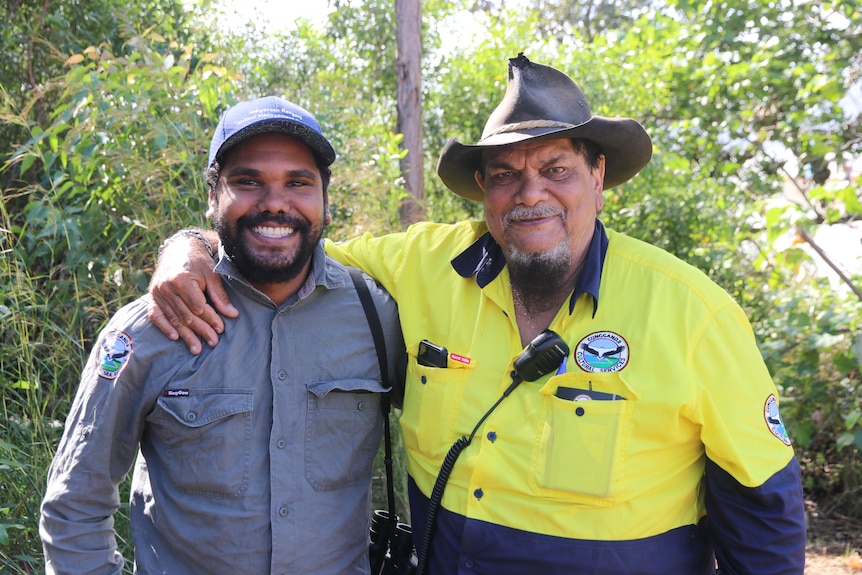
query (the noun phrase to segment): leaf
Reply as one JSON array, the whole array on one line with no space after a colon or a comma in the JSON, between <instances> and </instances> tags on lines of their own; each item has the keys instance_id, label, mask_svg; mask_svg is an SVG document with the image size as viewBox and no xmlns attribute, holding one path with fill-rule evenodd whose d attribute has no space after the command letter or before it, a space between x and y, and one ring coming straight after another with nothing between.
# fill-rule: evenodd
<instances>
[{"instance_id":1,"label":"leaf","mask_svg":"<svg viewBox=\"0 0 862 575\"><path fill-rule=\"evenodd\" d=\"M34 154L27 154L21 162L21 172L26 172L33 164L37 158Z\"/></svg>"},{"instance_id":2,"label":"leaf","mask_svg":"<svg viewBox=\"0 0 862 575\"><path fill-rule=\"evenodd\" d=\"M847 212L851 214L862 215L862 204L857 196L855 186L846 186L839 195L844 202Z\"/></svg>"},{"instance_id":3,"label":"leaf","mask_svg":"<svg viewBox=\"0 0 862 575\"><path fill-rule=\"evenodd\" d=\"M838 448L840 450L854 444L854 443L858 445L858 437L854 437L854 434L848 433L843 433L838 437L836 441L836 445Z\"/></svg>"},{"instance_id":4,"label":"leaf","mask_svg":"<svg viewBox=\"0 0 862 575\"><path fill-rule=\"evenodd\" d=\"M852 354L848 353L837 353L833 359L833 363L838 371L842 374L848 374L852 371L858 368L858 364Z\"/></svg>"},{"instance_id":5,"label":"leaf","mask_svg":"<svg viewBox=\"0 0 862 575\"><path fill-rule=\"evenodd\" d=\"M844 340L844 336L841 334L820 333L811 336L810 341L813 348L823 349L832 348Z\"/></svg>"},{"instance_id":6,"label":"leaf","mask_svg":"<svg viewBox=\"0 0 862 575\"><path fill-rule=\"evenodd\" d=\"M78 64L85 60L83 54L74 54L65 61L65 65L70 66Z\"/></svg>"}]
</instances>

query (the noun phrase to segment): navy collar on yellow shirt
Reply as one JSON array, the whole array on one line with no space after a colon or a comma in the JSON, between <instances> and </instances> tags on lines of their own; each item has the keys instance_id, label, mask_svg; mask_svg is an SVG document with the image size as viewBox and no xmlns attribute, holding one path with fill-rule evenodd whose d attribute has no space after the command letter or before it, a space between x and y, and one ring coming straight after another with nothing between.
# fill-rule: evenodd
<instances>
[{"instance_id":1,"label":"navy collar on yellow shirt","mask_svg":"<svg viewBox=\"0 0 862 575\"><path fill-rule=\"evenodd\" d=\"M502 249L492 237L490 231L486 233L450 261L454 270L465 279L474 276L479 287L483 288L496 278L506 264ZM593 317L598 307L598 297L603 265L609 241L601 222L596 219L594 231L582 270L569 303L569 314L573 311L578 296L582 293L590 294L594 301Z\"/></svg>"}]
</instances>

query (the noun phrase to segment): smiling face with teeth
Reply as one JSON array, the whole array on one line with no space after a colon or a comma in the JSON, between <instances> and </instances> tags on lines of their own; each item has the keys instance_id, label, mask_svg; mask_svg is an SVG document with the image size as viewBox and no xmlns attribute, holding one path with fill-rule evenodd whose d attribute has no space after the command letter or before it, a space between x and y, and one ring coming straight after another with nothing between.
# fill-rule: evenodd
<instances>
[{"instance_id":1,"label":"smiling face with teeth","mask_svg":"<svg viewBox=\"0 0 862 575\"><path fill-rule=\"evenodd\" d=\"M230 149L224 158L215 188L210 187L208 216L212 218L226 252L246 279L254 286L277 303L281 303L300 288L310 271L312 255L329 221L328 198L317 162L310 148L300 140L282 134L266 133L243 140Z\"/></svg>"}]
</instances>

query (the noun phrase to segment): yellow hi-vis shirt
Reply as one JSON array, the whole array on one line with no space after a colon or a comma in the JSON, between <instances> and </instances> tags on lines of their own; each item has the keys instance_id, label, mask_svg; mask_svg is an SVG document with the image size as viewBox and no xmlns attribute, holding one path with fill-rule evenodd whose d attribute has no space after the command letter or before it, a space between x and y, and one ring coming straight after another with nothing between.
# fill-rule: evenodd
<instances>
[{"instance_id":1,"label":"yellow hi-vis shirt","mask_svg":"<svg viewBox=\"0 0 862 575\"><path fill-rule=\"evenodd\" d=\"M540 534L574 539L612 541L645 538L697 523L704 514L703 476L707 457L744 487L758 487L789 464L794 455L777 410L776 389L760 355L748 321L737 303L700 271L656 247L608 230L606 251L593 266L599 296L576 292L549 325L572 349L561 372L522 384L489 415L456 463L443 495L442 508L468 518ZM462 277L451 262L488 232L483 221L454 224L419 223L404 232L375 238L369 234L339 245L327 241L326 252L346 263L356 265L378 280L397 301L409 359L404 407L401 418L409 475L428 498L447 451L457 439L468 434L510 384L513 361L522 351L507 267L502 267L501 252L487 251L479 260L475 277ZM447 368L427 367L416 362L422 339L447 348ZM594 242L605 232L598 221Z\"/></svg>"}]
</instances>

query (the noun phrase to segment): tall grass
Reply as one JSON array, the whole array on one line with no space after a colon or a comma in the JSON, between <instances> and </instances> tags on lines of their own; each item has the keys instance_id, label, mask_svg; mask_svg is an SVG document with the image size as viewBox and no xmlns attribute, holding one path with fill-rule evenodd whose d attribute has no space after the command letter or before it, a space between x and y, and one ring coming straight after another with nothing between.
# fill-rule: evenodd
<instances>
[{"instance_id":1,"label":"tall grass","mask_svg":"<svg viewBox=\"0 0 862 575\"><path fill-rule=\"evenodd\" d=\"M3 206L0 222L0 274L5 280L0 298L0 398L0 536L0 571L11 573L38 573L42 571L41 544L38 533L39 507L44 490L47 471L63 429L63 421L86 354L85 346L90 336L86 332L81 309L68 303L88 300L78 290L75 282L63 281L57 268L35 274L24 265L20 256L21 244L13 240L16 226Z\"/></svg>"}]
</instances>

